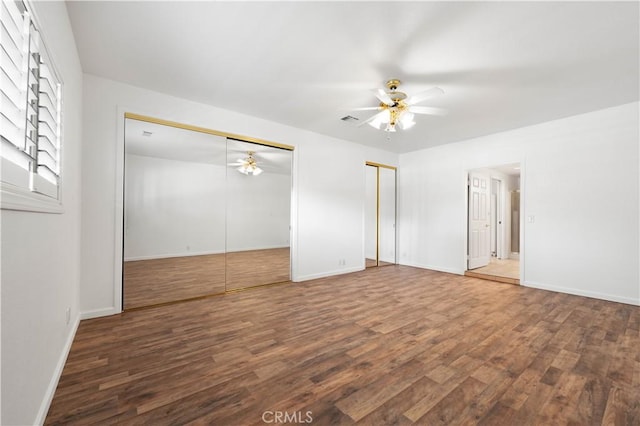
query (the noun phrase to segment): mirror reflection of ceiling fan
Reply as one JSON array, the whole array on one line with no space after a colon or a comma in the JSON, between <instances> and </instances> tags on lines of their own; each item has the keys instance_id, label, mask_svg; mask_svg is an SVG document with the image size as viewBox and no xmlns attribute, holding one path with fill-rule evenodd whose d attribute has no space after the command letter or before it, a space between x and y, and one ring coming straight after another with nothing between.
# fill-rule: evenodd
<instances>
[{"instance_id":1,"label":"mirror reflection of ceiling fan","mask_svg":"<svg viewBox=\"0 0 640 426\"><path fill-rule=\"evenodd\" d=\"M447 114L447 110L440 108L415 105L430 98L441 95L445 92L437 87L421 92L409 97L404 93L397 90L401 82L399 79L391 79L386 82L388 92L380 88L375 92L375 96L380 100L380 104L375 107L356 108L355 111L379 111L358 125L368 124L375 128L389 132L395 132L397 127L404 130L411 128L416 124L414 120L416 114L438 115L442 116Z\"/></svg>"},{"instance_id":2,"label":"mirror reflection of ceiling fan","mask_svg":"<svg viewBox=\"0 0 640 426\"><path fill-rule=\"evenodd\" d=\"M247 151L247 157L245 158L236 160L236 162L227 164L230 166L237 166L237 170L241 173L251 176L256 176L262 173L264 171L258 166L258 162L254 158L255 151Z\"/></svg>"}]
</instances>

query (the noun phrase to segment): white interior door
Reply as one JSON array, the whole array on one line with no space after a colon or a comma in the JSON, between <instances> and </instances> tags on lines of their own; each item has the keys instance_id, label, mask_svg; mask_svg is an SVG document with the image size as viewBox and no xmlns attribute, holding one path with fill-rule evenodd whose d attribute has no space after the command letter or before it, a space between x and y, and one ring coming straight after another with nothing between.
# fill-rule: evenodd
<instances>
[{"instance_id":1,"label":"white interior door","mask_svg":"<svg viewBox=\"0 0 640 426\"><path fill-rule=\"evenodd\" d=\"M490 260L490 248L491 244L490 231L490 180L488 176L474 172L469 174L469 200L468 205L469 209L468 216L468 269L473 269L488 265Z\"/></svg>"}]
</instances>

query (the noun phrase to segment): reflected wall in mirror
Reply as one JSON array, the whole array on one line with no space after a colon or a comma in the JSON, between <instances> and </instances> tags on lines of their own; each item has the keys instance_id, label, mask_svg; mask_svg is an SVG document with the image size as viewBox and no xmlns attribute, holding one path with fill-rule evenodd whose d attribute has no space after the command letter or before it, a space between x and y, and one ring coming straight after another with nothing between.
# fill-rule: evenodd
<instances>
[{"instance_id":1,"label":"reflected wall in mirror","mask_svg":"<svg viewBox=\"0 0 640 426\"><path fill-rule=\"evenodd\" d=\"M225 292L225 198L226 150L224 137L148 122L126 118L125 126L124 236L123 297L125 309L152 305Z\"/></svg>"},{"instance_id":2,"label":"reflected wall in mirror","mask_svg":"<svg viewBox=\"0 0 640 426\"><path fill-rule=\"evenodd\" d=\"M226 291L274 283L290 281L290 222L292 177L292 151L228 138L227 147L227 227Z\"/></svg>"},{"instance_id":3,"label":"reflected wall in mirror","mask_svg":"<svg viewBox=\"0 0 640 426\"><path fill-rule=\"evenodd\" d=\"M396 169L391 166L387 166L375 163L367 163L365 169L365 259L365 267L389 265L396 264Z\"/></svg>"}]
</instances>

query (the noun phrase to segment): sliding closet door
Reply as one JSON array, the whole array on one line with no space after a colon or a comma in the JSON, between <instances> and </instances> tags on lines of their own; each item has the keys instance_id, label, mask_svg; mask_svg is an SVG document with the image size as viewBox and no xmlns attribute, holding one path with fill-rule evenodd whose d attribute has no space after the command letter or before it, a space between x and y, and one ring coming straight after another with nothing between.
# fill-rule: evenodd
<instances>
[{"instance_id":1,"label":"sliding closet door","mask_svg":"<svg viewBox=\"0 0 640 426\"><path fill-rule=\"evenodd\" d=\"M225 138L205 133L126 118L125 127L124 249L123 285L125 309L152 305L225 292L225 209L226 143Z\"/></svg>"},{"instance_id":2,"label":"sliding closet door","mask_svg":"<svg viewBox=\"0 0 640 426\"><path fill-rule=\"evenodd\" d=\"M365 168L365 267L372 267L378 265L378 211L378 167L367 165Z\"/></svg>"},{"instance_id":3,"label":"sliding closet door","mask_svg":"<svg viewBox=\"0 0 640 426\"><path fill-rule=\"evenodd\" d=\"M379 166L378 170L379 176L378 188L379 198L379 257L378 262L379 266L396 263L396 170Z\"/></svg>"},{"instance_id":4,"label":"sliding closet door","mask_svg":"<svg viewBox=\"0 0 640 426\"><path fill-rule=\"evenodd\" d=\"M226 291L281 282L290 280L290 228L292 151L242 141L227 139L227 219L226 234L227 238L226 275Z\"/></svg>"},{"instance_id":5,"label":"sliding closet door","mask_svg":"<svg viewBox=\"0 0 640 426\"><path fill-rule=\"evenodd\" d=\"M396 168L375 163L367 163L365 169L365 266L369 267L396 264Z\"/></svg>"}]
</instances>

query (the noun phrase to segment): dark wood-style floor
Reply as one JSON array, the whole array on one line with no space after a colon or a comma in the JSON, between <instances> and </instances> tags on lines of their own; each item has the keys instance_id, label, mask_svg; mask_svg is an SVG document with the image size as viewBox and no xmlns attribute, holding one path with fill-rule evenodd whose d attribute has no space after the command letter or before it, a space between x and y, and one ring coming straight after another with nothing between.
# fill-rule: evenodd
<instances>
[{"instance_id":1,"label":"dark wood-style floor","mask_svg":"<svg viewBox=\"0 0 640 426\"><path fill-rule=\"evenodd\" d=\"M81 322L45 424L185 424L238 425L263 424L263 412L283 411L305 421L308 410L314 425L345 424L389 424L598 425L640 425L640 308L626 305L401 266L388 266L352 274L249 291L89 320Z\"/></svg>"},{"instance_id":2,"label":"dark wood-style floor","mask_svg":"<svg viewBox=\"0 0 640 426\"><path fill-rule=\"evenodd\" d=\"M124 310L219 294L232 290L286 281L290 280L290 249L282 248L255 250L206 255L165 258L123 262L124 295Z\"/></svg>"}]
</instances>

